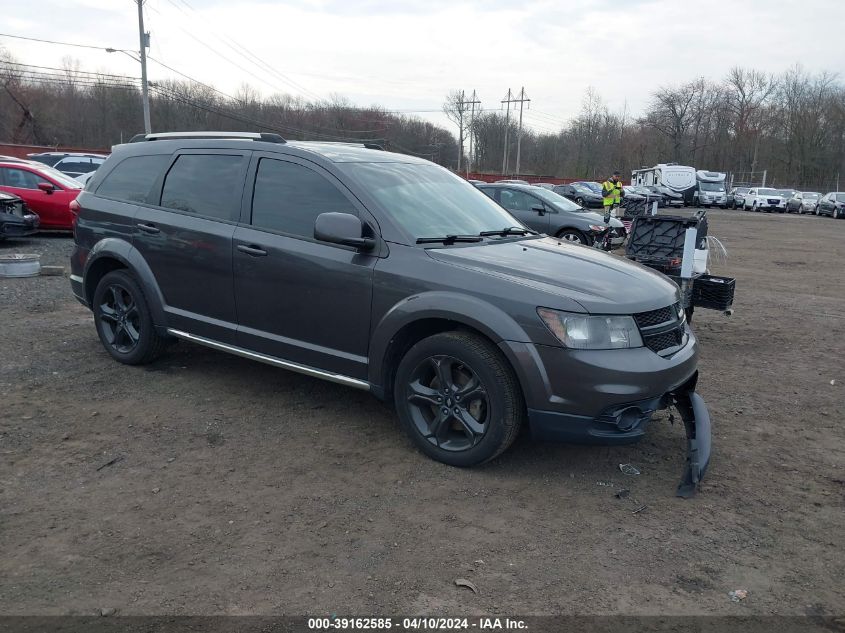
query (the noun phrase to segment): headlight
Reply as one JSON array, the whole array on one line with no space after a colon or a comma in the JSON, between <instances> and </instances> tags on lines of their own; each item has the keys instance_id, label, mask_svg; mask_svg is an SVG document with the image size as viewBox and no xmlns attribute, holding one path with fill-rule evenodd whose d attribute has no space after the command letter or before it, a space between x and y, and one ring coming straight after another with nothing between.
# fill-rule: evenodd
<instances>
[{"instance_id":1,"label":"headlight","mask_svg":"<svg viewBox=\"0 0 845 633\"><path fill-rule=\"evenodd\" d=\"M589 225L590 230L594 232L602 232L607 228L603 225Z\"/></svg>"},{"instance_id":2,"label":"headlight","mask_svg":"<svg viewBox=\"0 0 845 633\"><path fill-rule=\"evenodd\" d=\"M634 319L630 316L585 316L544 308L538 308L538 314L546 325L564 346L574 349L589 349L598 350L642 347L643 343Z\"/></svg>"}]
</instances>

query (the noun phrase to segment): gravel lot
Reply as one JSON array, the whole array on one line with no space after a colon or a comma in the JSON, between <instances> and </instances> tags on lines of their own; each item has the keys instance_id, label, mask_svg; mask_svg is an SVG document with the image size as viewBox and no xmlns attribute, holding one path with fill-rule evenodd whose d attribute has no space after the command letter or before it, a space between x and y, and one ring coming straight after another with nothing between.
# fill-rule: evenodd
<instances>
[{"instance_id":1,"label":"gravel lot","mask_svg":"<svg viewBox=\"0 0 845 633\"><path fill-rule=\"evenodd\" d=\"M827 218L711 211L710 232L725 243L731 256L713 271L738 277L734 317L699 310L693 322L703 347L700 388L714 419L714 457L699 497L685 501L672 496L683 462L684 434L679 425L655 422L648 437L635 446L611 448L537 444L522 436L508 453L481 469L457 470L423 458L400 432L390 409L364 393L184 343L150 367L126 367L113 362L98 342L90 313L72 298L67 278L0 279L0 394L0 614L89 614L112 607L120 614L792 614L845 613L845 559L842 555L845 470L843 326L845 322L845 223ZM0 252L39 252L44 264L66 264L72 243L66 236L0 243ZM619 464L632 463L643 473L635 478L620 473ZM747 600L732 603L728 591L747 589ZM478 595L453 583L461 577L478 586ZM615 498L620 488L630 489L628 498Z\"/></svg>"}]
</instances>

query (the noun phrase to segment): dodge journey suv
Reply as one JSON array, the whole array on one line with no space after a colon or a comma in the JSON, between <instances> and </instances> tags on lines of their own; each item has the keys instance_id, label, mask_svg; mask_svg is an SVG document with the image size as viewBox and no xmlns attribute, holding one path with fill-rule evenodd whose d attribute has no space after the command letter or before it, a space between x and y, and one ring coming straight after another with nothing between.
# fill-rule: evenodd
<instances>
[{"instance_id":1,"label":"dodge journey suv","mask_svg":"<svg viewBox=\"0 0 845 633\"><path fill-rule=\"evenodd\" d=\"M171 339L181 339L366 391L394 404L401 424L422 453L452 466L471 466L492 459L506 450L526 424L535 438L596 443L630 443L642 437L654 412L674 405L686 425L687 459L678 495L693 495L710 456L710 416L696 391L698 348L679 302L679 288L663 275L598 250L534 232L471 184L431 162L362 145L285 141L276 135L232 133L170 133L138 137L115 149L73 204L75 247L71 261L73 294L93 311L98 336L112 358L127 365L152 362Z\"/></svg>"}]
</instances>

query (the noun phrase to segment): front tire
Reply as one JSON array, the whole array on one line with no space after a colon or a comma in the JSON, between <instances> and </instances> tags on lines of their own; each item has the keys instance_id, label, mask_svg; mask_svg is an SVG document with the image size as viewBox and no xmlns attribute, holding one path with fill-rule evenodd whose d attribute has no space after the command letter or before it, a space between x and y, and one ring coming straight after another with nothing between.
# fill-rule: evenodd
<instances>
[{"instance_id":1,"label":"front tire","mask_svg":"<svg viewBox=\"0 0 845 633\"><path fill-rule=\"evenodd\" d=\"M115 360L125 364L134 365L150 363L162 353L167 340L156 332L146 299L140 286L131 274L124 270L116 270L105 274L98 284L93 296L93 310L97 332L104 347Z\"/></svg>"},{"instance_id":2,"label":"front tire","mask_svg":"<svg viewBox=\"0 0 845 633\"><path fill-rule=\"evenodd\" d=\"M569 242L576 243L584 245L588 245L588 241L585 235L579 231L574 229L566 229L561 231L557 235L558 238Z\"/></svg>"},{"instance_id":3,"label":"front tire","mask_svg":"<svg viewBox=\"0 0 845 633\"><path fill-rule=\"evenodd\" d=\"M494 459L513 443L526 416L524 399L515 374L500 350L488 340L474 333L453 331L434 335L419 342L408 351L399 363L394 384L394 401L401 424L415 445L429 457L452 466L468 467Z\"/></svg>"},{"instance_id":4,"label":"front tire","mask_svg":"<svg viewBox=\"0 0 845 633\"><path fill-rule=\"evenodd\" d=\"M582 197L576 197L574 201L576 204L583 207L584 205L584 201Z\"/></svg>"},{"instance_id":5,"label":"front tire","mask_svg":"<svg viewBox=\"0 0 845 633\"><path fill-rule=\"evenodd\" d=\"M842 212L838 209L840 208L835 208L833 209L832 218L834 219L838 219L842 216Z\"/></svg>"}]
</instances>

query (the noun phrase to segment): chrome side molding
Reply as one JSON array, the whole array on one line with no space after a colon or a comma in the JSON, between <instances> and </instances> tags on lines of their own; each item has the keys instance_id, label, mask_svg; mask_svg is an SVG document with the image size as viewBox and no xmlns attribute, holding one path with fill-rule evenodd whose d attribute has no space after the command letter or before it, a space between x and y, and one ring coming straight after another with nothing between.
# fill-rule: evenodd
<instances>
[{"instance_id":1,"label":"chrome side molding","mask_svg":"<svg viewBox=\"0 0 845 633\"><path fill-rule=\"evenodd\" d=\"M324 371L285 360L262 354L195 335L179 330L168 328L167 333L174 337L207 346L214 349L231 353L246 358L266 363L278 367L359 389L369 391L370 386L368 382L342 375Z\"/></svg>"}]
</instances>

